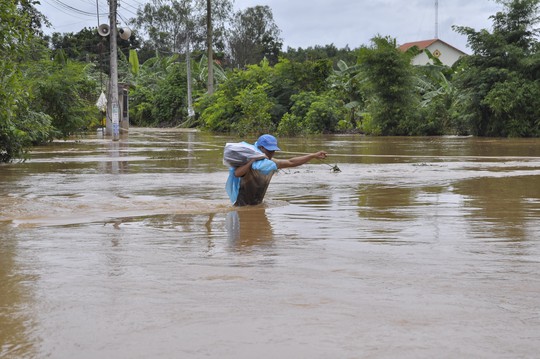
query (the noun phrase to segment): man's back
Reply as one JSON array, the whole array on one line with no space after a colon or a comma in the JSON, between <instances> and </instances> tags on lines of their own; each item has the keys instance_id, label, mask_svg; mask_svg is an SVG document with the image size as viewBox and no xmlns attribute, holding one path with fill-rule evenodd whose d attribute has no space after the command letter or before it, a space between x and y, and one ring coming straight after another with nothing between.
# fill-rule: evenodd
<instances>
[{"instance_id":1,"label":"man's back","mask_svg":"<svg viewBox=\"0 0 540 359\"><path fill-rule=\"evenodd\" d=\"M240 182L240 186L235 206L256 205L262 203L267 189L274 172L274 170L267 174L264 174L260 171L250 168L248 172L243 176Z\"/></svg>"}]
</instances>

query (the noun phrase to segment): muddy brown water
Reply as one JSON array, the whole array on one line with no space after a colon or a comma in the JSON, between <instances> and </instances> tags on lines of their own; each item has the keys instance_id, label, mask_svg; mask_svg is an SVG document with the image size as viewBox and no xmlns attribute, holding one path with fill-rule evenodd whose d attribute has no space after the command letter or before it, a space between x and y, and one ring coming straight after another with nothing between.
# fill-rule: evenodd
<instances>
[{"instance_id":1,"label":"muddy brown water","mask_svg":"<svg viewBox=\"0 0 540 359\"><path fill-rule=\"evenodd\" d=\"M221 160L223 145L239 138L173 130L132 129L128 137L114 143L95 134L34 149L27 162L0 165L0 358L494 358L537 358L540 338L540 139L416 138L375 138L349 135L279 140L285 156L325 149L331 154L325 162L317 160L304 166L280 171L272 180L263 205L239 209L231 207L224 189L227 171ZM337 173L330 171L335 163L342 171Z\"/></svg>"}]
</instances>

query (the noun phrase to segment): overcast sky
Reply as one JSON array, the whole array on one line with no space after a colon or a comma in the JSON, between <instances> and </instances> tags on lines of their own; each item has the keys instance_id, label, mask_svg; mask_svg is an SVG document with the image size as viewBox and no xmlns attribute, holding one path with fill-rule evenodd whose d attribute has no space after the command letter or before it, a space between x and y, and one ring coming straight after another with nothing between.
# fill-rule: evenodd
<instances>
[{"instance_id":1,"label":"overcast sky","mask_svg":"<svg viewBox=\"0 0 540 359\"><path fill-rule=\"evenodd\" d=\"M352 49L369 44L371 38L378 35L396 37L398 44L435 38L436 26L436 13L438 13L438 37L468 54L467 38L452 31L452 25L459 25L471 27L477 30L484 29L492 30L490 17L502 8L493 0L438 0L438 12L435 11L435 0L235 0L235 11L258 5L268 5L272 10L276 24L280 28L285 50L290 46L294 48L333 44L339 48L347 46ZM106 0L80 0L41 0L41 5L37 7L52 23L53 27L45 32L77 32L86 27L96 27L98 23L97 9L99 8L99 23L108 23L107 15L108 7ZM148 1L142 0L119 0L119 21L123 23L136 15L136 9Z\"/></svg>"}]
</instances>

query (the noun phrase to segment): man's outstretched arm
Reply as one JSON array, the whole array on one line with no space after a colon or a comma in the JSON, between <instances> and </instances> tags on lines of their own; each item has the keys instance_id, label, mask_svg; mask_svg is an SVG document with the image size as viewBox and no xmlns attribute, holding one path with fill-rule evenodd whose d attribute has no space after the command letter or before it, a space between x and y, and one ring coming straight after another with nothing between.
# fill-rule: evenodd
<instances>
[{"instance_id":1,"label":"man's outstretched arm","mask_svg":"<svg viewBox=\"0 0 540 359\"><path fill-rule=\"evenodd\" d=\"M296 167L304 164L314 159L324 159L327 157L327 153L324 151L318 151L318 152L305 155L296 157L290 159L284 160L273 159L279 169L284 168Z\"/></svg>"}]
</instances>

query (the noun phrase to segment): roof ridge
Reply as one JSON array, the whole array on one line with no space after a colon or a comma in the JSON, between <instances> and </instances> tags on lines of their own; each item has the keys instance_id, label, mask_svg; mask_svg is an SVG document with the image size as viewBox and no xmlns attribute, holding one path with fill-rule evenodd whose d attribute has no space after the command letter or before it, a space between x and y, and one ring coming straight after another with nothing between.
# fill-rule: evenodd
<instances>
[{"instance_id":1,"label":"roof ridge","mask_svg":"<svg viewBox=\"0 0 540 359\"><path fill-rule=\"evenodd\" d=\"M465 52L456 48L456 47L444 41L439 38L433 38L435 39L431 39L415 41L405 43L399 46L399 49L403 51L407 51L410 47L416 46L421 50L425 49L434 43L438 41L464 54L465 54Z\"/></svg>"}]
</instances>

